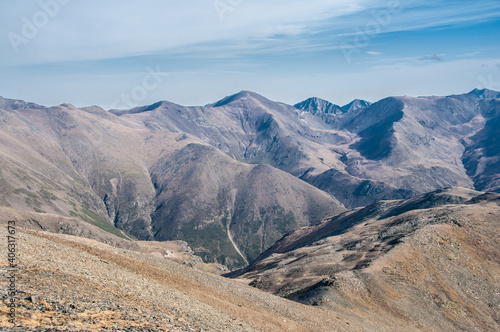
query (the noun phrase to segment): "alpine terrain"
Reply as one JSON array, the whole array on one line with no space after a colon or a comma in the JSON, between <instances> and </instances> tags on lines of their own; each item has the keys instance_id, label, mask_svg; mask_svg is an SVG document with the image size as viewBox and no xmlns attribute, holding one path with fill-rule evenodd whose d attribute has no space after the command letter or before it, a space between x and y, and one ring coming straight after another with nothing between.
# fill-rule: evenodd
<instances>
[{"instance_id":1,"label":"alpine terrain","mask_svg":"<svg viewBox=\"0 0 500 332\"><path fill-rule=\"evenodd\" d=\"M373 103L358 98L343 107L316 97L291 105L273 101L253 92L243 91L204 106L187 107L164 101L131 109L105 110L97 106L79 108L69 104L48 107L29 102L0 97L0 206L1 236L6 240L10 225L16 225L17 293L16 325L9 323L9 265L6 254L1 256L2 281L0 330L100 331L105 330L148 331L497 331L500 327L500 244L498 240L500 215L500 92L476 89L466 94L425 97L392 96Z\"/></svg>"}]
</instances>

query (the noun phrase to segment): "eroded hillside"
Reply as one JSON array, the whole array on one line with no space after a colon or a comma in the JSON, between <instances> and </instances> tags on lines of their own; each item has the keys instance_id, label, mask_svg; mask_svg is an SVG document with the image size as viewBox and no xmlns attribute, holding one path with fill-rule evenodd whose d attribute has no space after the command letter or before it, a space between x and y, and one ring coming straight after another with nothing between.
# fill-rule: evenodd
<instances>
[{"instance_id":1,"label":"eroded hillside","mask_svg":"<svg viewBox=\"0 0 500 332\"><path fill-rule=\"evenodd\" d=\"M284 237L246 269L232 274L250 282L253 286L299 302L335 310L339 306L358 309L362 312L376 313L382 317L399 317L408 324L422 330L440 331L467 330L496 331L500 325L500 255L498 237L500 230L500 194L484 194L464 189L450 189L419 196L409 200L381 202L328 219L316 225L300 229Z\"/></svg>"}]
</instances>

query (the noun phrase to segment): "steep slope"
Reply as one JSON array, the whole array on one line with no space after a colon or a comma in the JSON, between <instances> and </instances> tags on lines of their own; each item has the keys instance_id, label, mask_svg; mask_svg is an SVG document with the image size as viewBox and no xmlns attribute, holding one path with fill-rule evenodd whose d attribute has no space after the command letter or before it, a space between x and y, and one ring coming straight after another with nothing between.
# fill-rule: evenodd
<instances>
[{"instance_id":1,"label":"steep slope","mask_svg":"<svg viewBox=\"0 0 500 332\"><path fill-rule=\"evenodd\" d=\"M367 101L359 99L356 99L347 104L343 106L339 106L321 98L313 97L314 98L309 98L301 102L294 105L294 107L304 112L307 112L324 118L322 119L327 119L326 114L340 115L358 110L366 107L373 104ZM331 119L335 119L335 117L331 117Z\"/></svg>"},{"instance_id":2,"label":"steep slope","mask_svg":"<svg viewBox=\"0 0 500 332\"><path fill-rule=\"evenodd\" d=\"M21 211L52 214L82 219L117 235L125 236L122 232L141 240L180 239L188 241L204 258L238 266L256 257L287 231L318 221L326 214L339 212L337 200L347 207L365 206L381 199L403 199L441 188L456 186L494 191L499 191L498 114L498 100L494 91L478 90L468 94L443 97L390 97L365 107L338 114L323 112L329 104L313 99L310 104L317 111L305 111L289 105L271 101L253 92L243 91L204 107L186 107L165 101L133 109L108 112L96 106L79 109L67 104L49 108L21 101L2 99L0 111L0 204ZM221 243L207 242L203 232L185 230L194 223L209 234L219 234ZM325 122L322 114L335 115L335 122ZM311 197L320 201L319 208L312 208ZM276 198L262 195L275 189ZM178 208L178 202L186 202L185 212ZM178 179L183 179L191 185L184 188ZM305 182L329 194L335 198L309 187Z\"/></svg>"},{"instance_id":3,"label":"steep slope","mask_svg":"<svg viewBox=\"0 0 500 332\"><path fill-rule=\"evenodd\" d=\"M347 148L337 149L342 155L340 159L344 165L344 169L330 170L321 174L307 175L301 178L332 194L347 206L361 206L371 203L368 198L375 200L384 199L406 198L413 195L451 186L475 187L462 163L464 151L463 140L479 131L485 123L482 121L484 108L479 106L478 99L471 96L460 98L452 97L427 97L413 98L407 97L387 98L360 110L349 114L339 126L357 135L357 140L352 142ZM339 173L345 180L345 186L332 185Z\"/></svg>"},{"instance_id":4,"label":"steep slope","mask_svg":"<svg viewBox=\"0 0 500 332\"><path fill-rule=\"evenodd\" d=\"M2 205L29 211L51 213L77 217L105 228L110 224L125 229L129 232L134 228L147 234L150 222L148 205L154 196L154 190L142 159L139 146L141 138L136 129L125 124L118 118L101 109L96 108L81 110L69 105L33 108L31 104L16 104L15 109L1 110L0 149L2 168Z\"/></svg>"},{"instance_id":5,"label":"steep slope","mask_svg":"<svg viewBox=\"0 0 500 332\"><path fill-rule=\"evenodd\" d=\"M279 241L249 267L233 274L250 281L254 286L303 303L319 305L332 309L340 305L378 314L382 317L402 317L408 324L423 330L471 330L494 331L500 325L499 296L500 254L497 237L500 227L500 194L484 194L464 189L450 189L419 196L409 200L381 202L365 208L345 213L313 226L304 228L291 233Z\"/></svg>"},{"instance_id":6,"label":"steep slope","mask_svg":"<svg viewBox=\"0 0 500 332\"><path fill-rule=\"evenodd\" d=\"M475 89L470 92L469 91L469 95L473 95L479 98L486 99L499 99L500 97L500 92L487 89Z\"/></svg>"},{"instance_id":7,"label":"steep slope","mask_svg":"<svg viewBox=\"0 0 500 332\"><path fill-rule=\"evenodd\" d=\"M379 102L374 106L361 113L358 117L352 119L346 126L351 131L358 133L360 140L351 146L359 152L365 158L371 160L380 160L386 158L391 154L393 145L392 139L395 132L394 124L403 118L404 103L394 98L389 98Z\"/></svg>"},{"instance_id":8,"label":"steep slope","mask_svg":"<svg viewBox=\"0 0 500 332\"><path fill-rule=\"evenodd\" d=\"M0 96L0 109L10 109L14 110L21 109L25 109L29 108L33 109L40 108L38 109L45 108L46 107L37 104L14 99L7 99Z\"/></svg>"},{"instance_id":9,"label":"steep slope","mask_svg":"<svg viewBox=\"0 0 500 332\"><path fill-rule=\"evenodd\" d=\"M166 259L117 248L80 238L39 232L18 232L19 266L16 276L18 291L15 325L8 323L7 291L7 277L0 280L0 331L76 330L95 331L232 331L323 331L331 329L354 331L362 324L362 319L350 316L348 310L341 311L343 317L332 317L323 311L279 298L234 281L193 269ZM6 274L7 259L3 256L0 260L1 274ZM2 226L0 236L5 237L8 231Z\"/></svg>"},{"instance_id":10,"label":"steep slope","mask_svg":"<svg viewBox=\"0 0 500 332\"><path fill-rule=\"evenodd\" d=\"M293 106L298 109L309 112L314 115L333 114L340 114L345 113L345 110L339 106L317 97L313 97L306 100Z\"/></svg>"},{"instance_id":11,"label":"steep slope","mask_svg":"<svg viewBox=\"0 0 500 332\"><path fill-rule=\"evenodd\" d=\"M253 260L282 236L291 230L314 223L329 215L339 213L344 210L343 206L332 197L286 173L265 165L248 165L231 159L213 147L196 144L190 144L175 152L164 156L150 169L157 192L155 200L156 211L152 214L154 238L158 240L182 239L187 241L196 252L207 261L218 261L230 267L243 266L247 260Z\"/></svg>"},{"instance_id":12,"label":"steep slope","mask_svg":"<svg viewBox=\"0 0 500 332\"><path fill-rule=\"evenodd\" d=\"M294 105L296 109L300 110L299 118L309 126L313 126L317 128L329 129L337 123L344 117L348 111L337 105L316 97L314 97Z\"/></svg>"},{"instance_id":13,"label":"steep slope","mask_svg":"<svg viewBox=\"0 0 500 332\"><path fill-rule=\"evenodd\" d=\"M16 226L24 229L39 230L55 233L67 234L98 241L115 247L135 250L139 247L128 237L125 237L122 232L113 232L112 225L107 224L109 228L105 227L100 228L77 217L67 217L59 214L41 213L25 211L6 207L0 207L0 225L6 229L9 221L14 222Z\"/></svg>"},{"instance_id":14,"label":"steep slope","mask_svg":"<svg viewBox=\"0 0 500 332\"><path fill-rule=\"evenodd\" d=\"M20 231L20 283L29 296L20 300L24 326L58 326L69 323L74 329L128 328L174 329L253 330L370 330L479 330L496 330L500 321L498 290L500 270L498 244L499 196L462 188L441 190L422 195L418 194L453 185L499 191L498 93L488 90L475 90L468 94L443 97L393 97L339 114L327 113L336 119L327 122L319 110L309 112L244 91L203 107L186 107L165 101L134 109L109 112L95 106L78 109L68 103L50 108L18 100L0 99L0 222L15 220L19 226L81 236L114 245L118 249L81 239ZM182 240L207 262L220 262L234 269L257 259L240 273L243 280L231 282L166 261L168 243L137 243L130 240ZM280 299L239 284L244 282L302 303L322 305L315 308ZM205 265L191 256L185 263L211 269L225 270L221 265ZM340 201L350 207L366 206L381 198L389 200L346 212ZM7 309L3 301L1 323L4 327ZM187 309L176 315L179 302ZM146 256L126 249L142 250Z\"/></svg>"},{"instance_id":15,"label":"steep slope","mask_svg":"<svg viewBox=\"0 0 500 332\"><path fill-rule=\"evenodd\" d=\"M120 117L96 107L78 109L68 104L48 108L18 101L3 100L3 105L14 109L0 110L0 121L1 204L19 212L36 212L38 217L47 214L83 220L122 237L130 236L143 240L163 240L172 239L187 240L206 261L221 261L232 267L243 266L246 260L255 258L284 234L296 228L316 222L327 216L344 210L343 206L329 195L294 177L270 166L249 165L230 158L215 148L207 146L203 139L219 140L237 149L245 134L227 130L220 126L209 126L199 119L199 126L193 129L191 120L197 121L196 112L207 113L201 108L186 109L179 116L180 106L165 102L125 112ZM263 111L248 116L254 117L257 135L269 135L275 130L274 119ZM219 108L210 110L209 117L218 112L223 122L237 121L240 110L231 112L229 106L226 113ZM288 138L276 139L276 150L285 147ZM201 182L197 176L210 179ZM198 134L201 138L195 137L191 132ZM286 159L287 149L282 152Z\"/></svg>"},{"instance_id":16,"label":"steep slope","mask_svg":"<svg viewBox=\"0 0 500 332\"><path fill-rule=\"evenodd\" d=\"M267 266L268 275L263 275L255 284L271 288L288 283L287 295L295 301L290 301L245 285L246 280L230 280L189 267L158 255L154 250L165 250L166 243L139 244L142 253L72 236L29 231L18 228L16 239L18 269L16 273L17 290L15 327L8 322L8 278L0 279L0 331L34 331L65 328L90 331L114 330L119 331L198 331L382 331L393 330L418 331L469 330L496 331L499 325L498 298L499 254L497 242L500 195L479 193L468 190L458 189L436 192L407 201L378 203L359 215L360 210L346 213L334 219L339 220L355 214L365 219L337 235L328 234L320 241L260 260L259 264L264 265L272 258L276 262ZM7 275L8 259L4 256L0 259L1 273ZM1 226L0 236L5 238L8 230ZM307 235L297 230L296 239ZM272 273L285 277L271 278ZM296 301L317 305L313 306L301 304ZM323 223L308 229L321 227Z\"/></svg>"},{"instance_id":17,"label":"steep slope","mask_svg":"<svg viewBox=\"0 0 500 332\"><path fill-rule=\"evenodd\" d=\"M152 105L127 111L111 111L123 118L146 126L149 130L189 134L217 148L234 159L250 163L265 163L292 173L301 168L300 161L306 157L295 134L301 131L310 131L307 127L297 121L296 116L297 110L290 106L273 102L254 93L243 91L237 94L229 96L214 104L203 107L184 107L166 102L162 102Z\"/></svg>"},{"instance_id":18,"label":"steep slope","mask_svg":"<svg viewBox=\"0 0 500 332\"><path fill-rule=\"evenodd\" d=\"M480 154L471 152L472 161L464 160L468 164L465 168L462 162L465 150L464 142L484 128L487 115L492 112L494 91L477 91L469 94L445 97L390 97L373 104L357 100L347 105L349 112L324 100L313 98L293 106L271 101L255 93L244 91L203 107L184 107L165 102L127 111L114 112L129 121L144 124L154 130L164 130L174 133L187 133L217 148L234 159L248 163L268 164L287 172L333 195L347 207L363 206L381 199L399 199L445 187L456 186L485 189L480 182L496 181L491 174L480 180L484 169L479 167L479 174L472 175L476 170L473 165ZM478 150L470 144L469 150Z\"/></svg>"},{"instance_id":19,"label":"steep slope","mask_svg":"<svg viewBox=\"0 0 500 332\"><path fill-rule=\"evenodd\" d=\"M484 127L475 135L464 140L464 144L466 147L462 160L468 173L474 181L474 186L480 190L500 192L500 99L491 99L482 101L480 103L485 121Z\"/></svg>"}]
</instances>

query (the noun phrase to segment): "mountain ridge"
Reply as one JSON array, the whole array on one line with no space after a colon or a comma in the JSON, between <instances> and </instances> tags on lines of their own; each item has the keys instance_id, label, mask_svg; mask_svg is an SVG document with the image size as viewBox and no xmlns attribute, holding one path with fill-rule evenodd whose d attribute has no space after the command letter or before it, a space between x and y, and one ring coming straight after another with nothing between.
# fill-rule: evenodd
<instances>
[{"instance_id":1,"label":"mountain ridge","mask_svg":"<svg viewBox=\"0 0 500 332\"><path fill-rule=\"evenodd\" d=\"M0 99L0 223L15 222L18 228L20 295L16 301L23 330L70 328L92 330L112 329L185 330L204 329L240 331L338 331L435 330L497 330L500 323L499 298L500 255L498 240L500 213L500 100L493 91L476 90L462 95L422 97L389 97L342 113L307 112L244 90L210 105L187 107L164 101L127 110L107 111L97 106L78 108L70 104L45 107L24 101ZM0 329L10 328L2 314ZM233 280L215 275L229 272ZM0 281L3 290L8 288L8 279ZM0 311L10 310L3 300ZM9 266L4 255L2 266ZM8 228L0 228L3 237Z\"/></svg>"},{"instance_id":2,"label":"mountain ridge","mask_svg":"<svg viewBox=\"0 0 500 332\"><path fill-rule=\"evenodd\" d=\"M500 92L488 89L479 89L477 88L468 93L469 95L473 95L479 98L486 99L491 99L500 98Z\"/></svg>"},{"instance_id":3,"label":"mountain ridge","mask_svg":"<svg viewBox=\"0 0 500 332\"><path fill-rule=\"evenodd\" d=\"M368 312L377 312L380 316L395 315L406 317L407 324L416 325L421 329L472 330L479 328L486 331L496 331L500 322L498 313L493 304L499 300L496 284L500 254L495 238L500 226L500 194L483 193L461 188L451 188L418 196L410 200L380 202L364 208L350 211L308 227L289 233L245 269L230 273L229 277L237 277L253 286L298 302L333 310L338 304L352 308L362 308Z\"/></svg>"},{"instance_id":4,"label":"mountain ridge","mask_svg":"<svg viewBox=\"0 0 500 332\"><path fill-rule=\"evenodd\" d=\"M337 105L323 99L315 97L313 97L294 105L295 108L312 113L313 115L324 114L342 114L346 112L343 108Z\"/></svg>"},{"instance_id":5,"label":"mountain ridge","mask_svg":"<svg viewBox=\"0 0 500 332\"><path fill-rule=\"evenodd\" d=\"M340 213L342 209L366 206L380 200L404 199L438 189L457 186L500 192L498 137L499 99L466 94L446 97L390 97L343 114L312 114L283 103L274 102L253 92L242 91L208 106L187 107L164 101L128 110L106 111L98 107L77 108L69 104L50 107L2 99L0 138L3 163L1 203L5 206L38 213L49 213L78 218L145 240L161 239L186 240L207 260L225 263L235 268L243 264L238 251L242 252L249 261L255 258L291 229L320 221L328 213ZM200 244L201 234L184 228L194 221L192 227L214 231L219 242ZM190 197L189 206L183 213L167 213L164 207L186 200L182 197ZM184 193L178 178L185 178L193 184ZM201 185L219 190L222 183L227 188L220 192L197 190ZM308 197L322 197L318 212ZM301 204L292 204L289 197L300 197ZM279 187L275 197L263 195ZM196 177L183 175L187 168ZM212 212L203 213L209 205ZM249 232L256 235L251 239L247 236ZM226 219L233 222L228 229ZM167 177L170 187L164 185Z\"/></svg>"}]
</instances>

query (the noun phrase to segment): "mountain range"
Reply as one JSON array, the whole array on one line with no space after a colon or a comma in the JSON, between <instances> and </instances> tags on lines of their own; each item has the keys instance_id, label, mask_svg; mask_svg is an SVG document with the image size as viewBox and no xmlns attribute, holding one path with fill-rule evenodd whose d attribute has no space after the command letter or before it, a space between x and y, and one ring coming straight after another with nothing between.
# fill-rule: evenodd
<instances>
[{"instance_id":1,"label":"mountain range","mask_svg":"<svg viewBox=\"0 0 500 332\"><path fill-rule=\"evenodd\" d=\"M500 211L499 91L475 89L469 93L442 97L389 97L373 103L357 99L343 107L315 97L292 106L270 100L253 92L242 91L205 106L187 107L164 101L131 109L107 111L97 106L77 108L69 103L51 107L0 97L0 223L15 222L19 261L17 307L19 325L13 328L7 321L7 293L0 293L0 330L38 331L42 329L57 331L62 327L76 330L163 331L223 330L240 331L497 331L500 325L500 255L498 242ZM8 274L5 255L0 265L4 277ZM0 289L8 289L8 278L1 279ZM4 239L9 231L3 226L0 231Z\"/></svg>"},{"instance_id":2,"label":"mountain range","mask_svg":"<svg viewBox=\"0 0 500 332\"><path fill-rule=\"evenodd\" d=\"M328 217L382 200L405 199L446 187L462 187L481 191L500 192L499 115L499 92L477 89L469 93L444 97L390 97L374 103L358 100L342 107L318 98L311 98L294 106L272 101L253 92L243 91L206 106L187 107L164 101L127 110L105 110L97 106L78 108L69 104L47 107L24 101L0 98L0 184L1 188L0 205L5 209L86 221L121 237L143 240L184 240L207 262L218 262L232 269L242 267L257 258L284 235L301 227L313 225Z\"/></svg>"}]
</instances>

